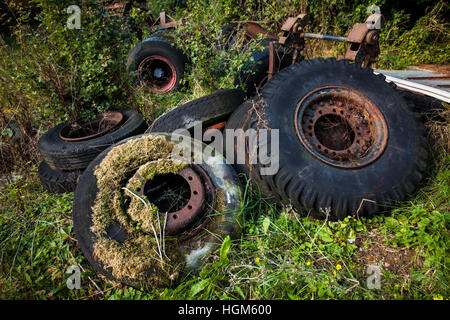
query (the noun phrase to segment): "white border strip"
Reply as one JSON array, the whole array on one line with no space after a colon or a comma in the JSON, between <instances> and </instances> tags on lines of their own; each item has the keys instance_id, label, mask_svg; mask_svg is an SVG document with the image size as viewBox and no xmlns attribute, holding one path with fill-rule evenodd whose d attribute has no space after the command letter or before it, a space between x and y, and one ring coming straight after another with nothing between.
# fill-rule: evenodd
<instances>
[{"instance_id":1,"label":"white border strip","mask_svg":"<svg viewBox=\"0 0 450 320\"><path fill-rule=\"evenodd\" d=\"M398 87L423 94L438 99L447 103L450 103L450 92L421 84L410 81L397 78L385 75L386 81L390 82L394 82ZM374 72L375 74L379 74L378 72Z\"/></svg>"}]
</instances>

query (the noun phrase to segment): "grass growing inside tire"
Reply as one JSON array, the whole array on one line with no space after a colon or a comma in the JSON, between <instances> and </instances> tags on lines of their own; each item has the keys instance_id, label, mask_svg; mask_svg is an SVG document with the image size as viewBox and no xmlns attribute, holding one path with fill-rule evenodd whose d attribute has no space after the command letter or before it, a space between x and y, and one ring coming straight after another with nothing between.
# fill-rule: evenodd
<instances>
[{"instance_id":1,"label":"grass growing inside tire","mask_svg":"<svg viewBox=\"0 0 450 320\"><path fill-rule=\"evenodd\" d=\"M137 195L139 189L144 188L140 179L151 180L157 174L176 174L188 165L181 162L176 163L165 158L172 152L173 144L168 143L163 139L154 139L150 136L149 139L133 140L112 149L102 162L96 167L95 174L99 191L93 208L93 225L91 229L99 239L94 245L94 255L108 267L112 268L112 275L119 280L128 278L136 279L151 285L161 286L168 285L174 278L180 266L180 256L173 249L174 243L167 241L167 250L164 250L165 245L164 238L157 238L164 226L159 218L158 208L153 204ZM120 243L106 236L108 226L117 221L125 228L127 235L125 242ZM123 197L122 190L117 188L126 177L128 168L139 166L139 168L123 189L132 197L126 213L122 207ZM156 161L152 161L140 166L139 162L143 153L154 154ZM145 273L152 266L159 271L147 280ZM164 252L154 250L162 247ZM110 206L112 196L114 205Z\"/></svg>"},{"instance_id":2,"label":"grass growing inside tire","mask_svg":"<svg viewBox=\"0 0 450 320\"><path fill-rule=\"evenodd\" d=\"M434 152L434 160L419 191L407 201L392 208L388 215L369 219L348 219L338 223L315 221L307 217L298 217L300 226L293 211L268 205L258 193L252 194L247 186L244 190L245 197L243 207L246 217L242 239L232 242L226 260L220 261L219 249L198 276L182 276L178 285L169 289L158 289L141 292L135 289L106 281L93 270L78 248L73 231L71 215L72 195L49 195L43 189L36 174L29 174L11 183L1 186L0 201L0 249L2 260L0 267L0 298L59 299L181 299L193 297L198 299L225 298L248 299L299 299L322 298L350 299L435 299L448 298L448 254L445 249L448 238L448 220L450 188L450 157L440 152ZM365 260L369 252L377 252L376 256L382 266L381 290L369 290L366 285L367 276ZM70 265L82 266L81 290L69 290L66 285L67 276L66 271ZM397 268L391 257L408 252L409 265L406 270Z\"/></svg>"},{"instance_id":3,"label":"grass growing inside tire","mask_svg":"<svg viewBox=\"0 0 450 320\"><path fill-rule=\"evenodd\" d=\"M123 141L107 149L92 162L82 176L75 192L73 211L73 220L76 237L83 252L87 259L97 272L108 279L138 288L151 289L170 286L184 273L194 272L203 265L204 261L221 240L227 236L236 237L240 232L240 221L239 182L235 173L220 155L204 155L204 161L198 164L192 163L192 159L180 158L180 153L188 152L188 158L192 156L185 148L195 145L209 151L210 147L183 136L177 136L182 140L172 141L178 137L159 134L136 136ZM185 195L190 200L179 202L180 198L170 195L175 191L181 196ZM182 185L183 179L186 183L186 188L177 189L176 184Z\"/></svg>"}]
</instances>

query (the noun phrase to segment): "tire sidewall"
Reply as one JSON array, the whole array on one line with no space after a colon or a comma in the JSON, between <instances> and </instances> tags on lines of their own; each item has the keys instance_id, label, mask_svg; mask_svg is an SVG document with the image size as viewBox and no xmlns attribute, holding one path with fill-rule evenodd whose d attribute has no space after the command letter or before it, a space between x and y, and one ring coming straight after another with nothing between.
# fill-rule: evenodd
<instances>
[{"instance_id":1,"label":"tire sidewall","mask_svg":"<svg viewBox=\"0 0 450 320\"><path fill-rule=\"evenodd\" d=\"M174 44L166 38L158 37L153 37L145 40L131 50L127 58L127 70L131 73L136 73L141 62L148 57L154 55L158 55L167 59L174 67L176 74L176 80L174 85L169 92L178 90L181 86L181 81L184 76L185 66L188 60L182 51L176 48Z\"/></svg>"}]
</instances>

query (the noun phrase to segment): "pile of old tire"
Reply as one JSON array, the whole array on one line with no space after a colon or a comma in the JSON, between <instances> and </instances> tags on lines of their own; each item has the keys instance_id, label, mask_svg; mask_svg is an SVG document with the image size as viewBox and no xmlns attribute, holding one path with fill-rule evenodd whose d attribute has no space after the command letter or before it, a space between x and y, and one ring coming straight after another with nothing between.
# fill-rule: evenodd
<instances>
[{"instance_id":1,"label":"pile of old tire","mask_svg":"<svg viewBox=\"0 0 450 320\"><path fill-rule=\"evenodd\" d=\"M84 255L96 271L108 279L138 288L147 287L166 287L177 281L190 272L198 272L212 251L217 249L225 238L234 239L240 235L242 223L240 195L241 189L240 181L234 169L219 152L201 141L205 130L211 127L221 128L234 110L244 102L245 95L241 89L224 89L186 103L164 114L154 121L145 134L133 136L108 147L93 160L81 176L75 191L73 207L73 220L76 237ZM202 127L200 139L194 139L188 135L195 131L197 125ZM202 159L198 162L194 154L202 153Z\"/></svg>"},{"instance_id":2,"label":"pile of old tire","mask_svg":"<svg viewBox=\"0 0 450 320\"><path fill-rule=\"evenodd\" d=\"M41 183L48 192L53 193L61 193L74 191L79 179L80 175L93 159L105 149L115 143L134 135L142 133L146 130L147 126L141 114L135 110L131 109L124 109L116 111L108 111L97 115L94 119L87 122L74 124L68 121L60 124L47 131L40 139L38 143L38 147L43 160L38 167L38 173Z\"/></svg>"},{"instance_id":3,"label":"pile of old tire","mask_svg":"<svg viewBox=\"0 0 450 320\"><path fill-rule=\"evenodd\" d=\"M235 165L236 170L245 174L257 185L264 196L292 206L297 210L317 218L342 219L348 216L371 216L376 213L391 208L397 201L401 201L414 191L421 179L426 166L427 148L424 125L396 89L395 85L386 83L384 76L374 74L372 69L330 58L304 61L287 67L274 76L264 87L259 95L241 105L229 118L225 129L252 129L259 134L244 137L246 156L245 164ZM262 163L251 158L267 151L270 162ZM262 130L268 130L268 140L259 140ZM276 173L264 174L270 167L277 168ZM269 133L278 131L278 139ZM238 149L237 138L234 142L234 149Z\"/></svg>"},{"instance_id":4,"label":"pile of old tire","mask_svg":"<svg viewBox=\"0 0 450 320\"><path fill-rule=\"evenodd\" d=\"M138 44L129 52L126 64L127 70L141 85L146 86L151 93L165 94L181 89L185 70L189 60L185 53L177 45L176 36L173 29L163 29L154 33L148 38ZM268 80L269 60L269 43L274 42L274 73L292 64L293 54L292 50L279 44L277 39L266 38L258 41L257 45L249 58L235 75L234 84L245 92L246 96L250 97L258 92ZM230 23L222 28L222 34L216 45L221 50L230 50L237 38L240 31L237 28L237 23ZM251 40L247 38L242 45L244 52L250 49ZM304 59L300 55L297 60Z\"/></svg>"},{"instance_id":5,"label":"pile of old tire","mask_svg":"<svg viewBox=\"0 0 450 320\"><path fill-rule=\"evenodd\" d=\"M137 81L146 87L152 93L164 94L176 91L181 88L185 70L188 59L184 53L176 45L174 38L173 30L167 29L158 31L148 38L138 44L129 52L126 63L127 71L135 77Z\"/></svg>"}]
</instances>

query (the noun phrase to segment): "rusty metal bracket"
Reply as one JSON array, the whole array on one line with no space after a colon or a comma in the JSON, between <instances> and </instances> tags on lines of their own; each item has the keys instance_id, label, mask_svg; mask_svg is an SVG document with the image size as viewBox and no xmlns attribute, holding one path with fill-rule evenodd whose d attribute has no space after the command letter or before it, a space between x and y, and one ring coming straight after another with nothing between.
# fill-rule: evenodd
<instances>
[{"instance_id":1,"label":"rusty metal bracket","mask_svg":"<svg viewBox=\"0 0 450 320\"><path fill-rule=\"evenodd\" d=\"M298 52L302 51L304 49L305 43L304 39L302 35L303 29L309 22L309 18L307 14L301 14L295 17L290 17L282 24L281 30L283 33L278 39L278 43L281 45L288 46L292 47L294 51L292 62L292 64L295 63L298 56ZM275 72L275 44L273 41L269 43L269 58L268 79L272 79L271 78Z\"/></svg>"},{"instance_id":2,"label":"rusty metal bracket","mask_svg":"<svg viewBox=\"0 0 450 320\"><path fill-rule=\"evenodd\" d=\"M365 67L370 67L372 63L378 61L378 55L380 54L379 41L379 33L381 29L385 24L384 16L380 14L373 14L367 18L366 23L356 23L347 36L347 41L350 44L343 58L347 60L362 64Z\"/></svg>"},{"instance_id":3,"label":"rusty metal bracket","mask_svg":"<svg viewBox=\"0 0 450 320\"><path fill-rule=\"evenodd\" d=\"M304 46L304 40L302 34L304 28L309 22L309 16L306 14L301 14L295 17L289 17L282 26L280 30L284 33L278 40L280 44L285 45L289 45L291 42L293 45Z\"/></svg>"},{"instance_id":4,"label":"rusty metal bracket","mask_svg":"<svg viewBox=\"0 0 450 320\"><path fill-rule=\"evenodd\" d=\"M160 29L167 29L175 27L177 25L181 25L183 19L181 19L177 20L172 17L168 15L164 12L160 12L159 18L157 19L156 24L159 20L159 25ZM167 18L169 18L170 22L167 22Z\"/></svg>"},{"instance_id":5,"label":"rusty metal bracket","mask_svg":"<svg viewBox=\"0 0 450 320\"><path fill-rule=\"evenodd\" d=\"M267 38L277 39L277 36L264 28L257 23L252 21L247 21L242 24L243 27L246 35L251 38L254 39L258 39L259 35L261 34Z\"/></svg>"}]
</instances>

